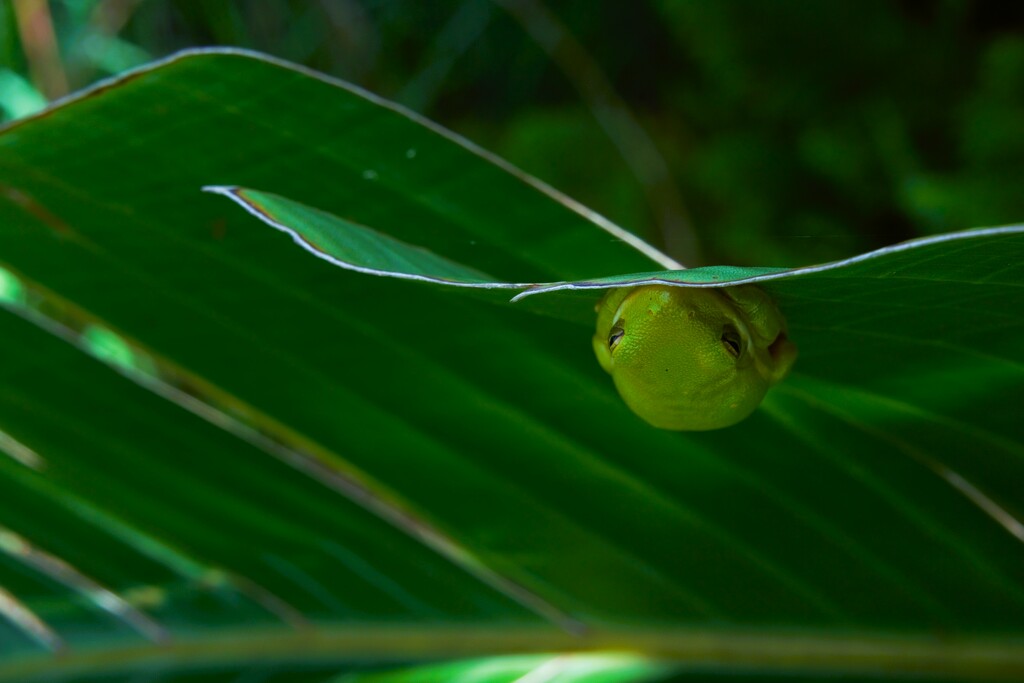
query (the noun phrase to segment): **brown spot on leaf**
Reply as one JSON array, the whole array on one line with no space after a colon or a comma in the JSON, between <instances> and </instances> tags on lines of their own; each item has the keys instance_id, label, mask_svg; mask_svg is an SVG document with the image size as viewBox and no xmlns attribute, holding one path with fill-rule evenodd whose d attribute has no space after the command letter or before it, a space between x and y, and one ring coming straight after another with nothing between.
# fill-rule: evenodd
<instances>
[{"instance_id":1,"label":"brown spot on leaf","mask_svg":"<svg viewBox=\"0 0 1024 683\"><path fill-rule=\"evenodd\" d=\"M211 222L211 236L218 241L222 241L226 235L227 227L226 221L222 218Z\"/></svg>"},{"instance_id":2,"label":"brown spot on leaf","mask_svg":"<svg viewBox=\"0 0 1024 683\"><path fill-rule=\"evenodd\" d=\"M12 202L54 231L66 235L72 232L69 226L48 209L22 190L0 182L0 196Z\"/></svg>"}]
</instances>

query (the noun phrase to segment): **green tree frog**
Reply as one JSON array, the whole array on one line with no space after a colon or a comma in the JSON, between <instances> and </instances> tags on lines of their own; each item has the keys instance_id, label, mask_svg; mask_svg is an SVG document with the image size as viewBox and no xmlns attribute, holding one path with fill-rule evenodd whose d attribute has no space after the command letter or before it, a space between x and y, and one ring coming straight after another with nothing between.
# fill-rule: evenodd
<instances>
[{"instance_id":1,"label":"green tree frog","mask_svg":"<svg viewBox=\"0 0 1024 683\"><path fill-rule=\"evenodd\" d=\"M787 339L785 321L775 304L761 288L749 285L726 288L700 288L648 285L639 287L610 289L597 307L597 329L592 343L600 365L610 374L623 400L637 415L655 427L672 430L709 430L730 426L751 415L770 387L786 377L796 357L796 347Z\"/></svg>"}]
</instances>

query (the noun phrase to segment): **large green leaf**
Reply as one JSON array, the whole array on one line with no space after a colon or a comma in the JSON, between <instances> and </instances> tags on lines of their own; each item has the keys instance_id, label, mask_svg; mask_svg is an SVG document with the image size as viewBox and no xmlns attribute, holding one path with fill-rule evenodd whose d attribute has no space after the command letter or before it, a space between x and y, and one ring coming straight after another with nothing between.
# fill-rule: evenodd
<instances>
[{"instance_id":1,"label":"large green leaf","mask_svg":"<svg viewBox=\"0 0 1024 683\"><path fill-rule=\"evenodd\" d=\"M909 672L1012 679L1024 673L1024 550L1020 532L1022 459L1021 241L1009 233L900 252L900 267L863 265L765 284L778 296L801 354L794 373L747 422L717 433L683 434L653 430L628 412L590 354L588 326L436 287L348 272L313 258L202 186L251 186L319 209L505 281L555 283L671 268L673 263L564 200L434 127L345 86L249 54L183 53L8 127L0 135L1 348L0 455L0 616L0 680L168 672L304 662L306 666L587 649L632 651L716 671Z\"/></svg>"}]
</instances>

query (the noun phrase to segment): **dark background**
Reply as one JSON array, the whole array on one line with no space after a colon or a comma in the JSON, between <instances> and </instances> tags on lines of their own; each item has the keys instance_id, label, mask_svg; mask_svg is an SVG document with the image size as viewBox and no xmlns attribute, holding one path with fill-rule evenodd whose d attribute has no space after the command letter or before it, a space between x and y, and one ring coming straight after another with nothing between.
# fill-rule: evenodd
<instances>
[{"instance_id":1,"label":"dark background","mask_svg":"<svg viewBox=\"0 0 1024 683\"><path fill-rule=\"evenodd\" d=\"M414 109L479 143L657 244L686 263L789 266L831 260L924 234L1024 221L1024 2L998 0L642 0L603 2L592 0L251 0L247 1L7 0L0 3L0 117L10 119L98 79L183 48L228 44L262 51L344 78Z\"/></svg>"}]
</instances>

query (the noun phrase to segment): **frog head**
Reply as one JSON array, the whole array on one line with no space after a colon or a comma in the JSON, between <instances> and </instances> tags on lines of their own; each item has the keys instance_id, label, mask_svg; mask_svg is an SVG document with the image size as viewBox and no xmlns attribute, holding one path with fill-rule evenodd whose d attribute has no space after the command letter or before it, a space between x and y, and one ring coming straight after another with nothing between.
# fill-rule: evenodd
<instances>
[{"instance_id":1,"label":"frog head","mask_svg":"<svg viewBox=\"0 0 1024 683\"><path fill-rule=\"evenodd\" d=\"M709 430L733 425L750 415L763 399L769 387L786 377L796 357L796 348L786 337L785 321L772 300L758 287L747 285L728 288L702 288L650 285L610 290L597 307L598 317L593 346L601 366L610 373L623 400L637 415L655 427L673 430Z\"/></svg>"}]
</instances>

